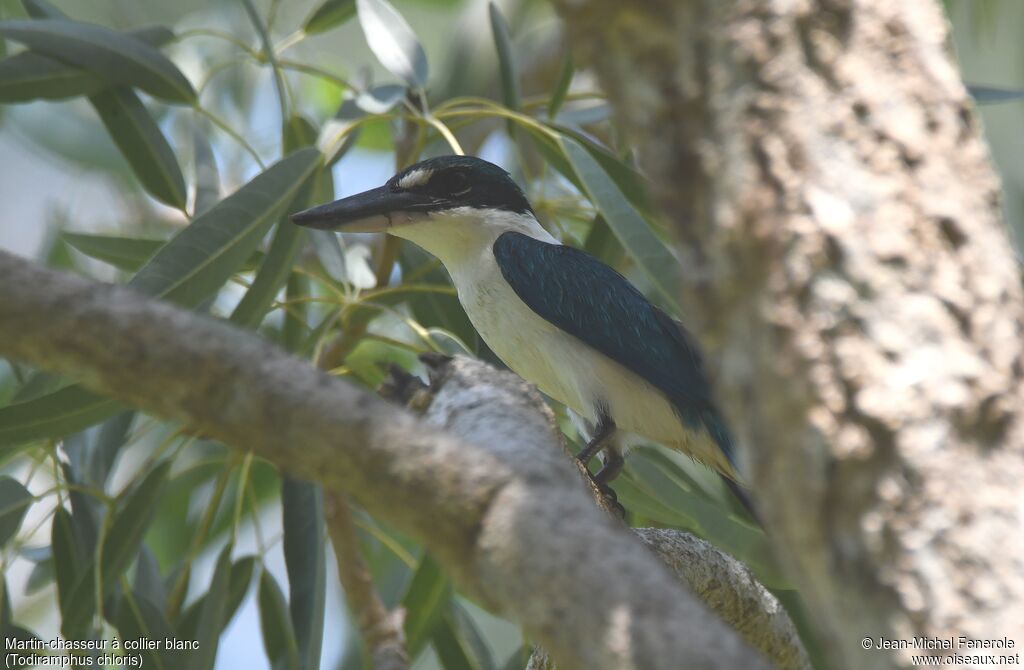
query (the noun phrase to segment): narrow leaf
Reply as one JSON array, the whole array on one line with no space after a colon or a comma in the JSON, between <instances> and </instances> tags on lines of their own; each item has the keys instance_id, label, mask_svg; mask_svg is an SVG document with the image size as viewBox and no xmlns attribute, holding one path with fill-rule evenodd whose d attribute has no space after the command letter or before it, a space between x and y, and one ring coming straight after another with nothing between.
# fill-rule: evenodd
<instances>
[{"instance_id":1,"label":"narrow leaf","mask_svg":"<svg viewBox=\"0 0 1024 670\"><path fill-rule=\"evenodd\" d=\"M506 20L498 7L492 0L488 7L491 27L497 53L501 77L504 105L510 109L515 110L519 109L519 101L520 97L518 77L515 66L514 57L514 52L511 41L509 27Z\"/></svg>"},{"instance_id":2,"label":"narrow leaf","mask_svg":"<svg viewBox=\"0 0 1024 670\"><path fill-rule=\"evenodd\" d=\"M567 49L564 61L556 84L549 103L547 113L549 119L554 119L564 103L572 82L575 72L575 67L571 51Z\"/></svg>"},{"instance_id":3,"label":"narrow leaf","mask_svg":"<svg viewBox=\"0 0 1024 670\"><path fill-rule=\"evenodd\" d=\"M221 629L221 633L233 617L242 603L248 590L255 564L255 558L251 556L246 556L232 563L228 591L228 598ZM185 639L195 639L198 634L201 615L205 602L205 595L190 605L180 618L179 631Z\"/></svg>"},{"instance_id":4,"label":"narrow leaf","mask_svg":"<svg viewBox=\"0 0 1024 670\"><path fill-rule=\"evenodd\" d=\"M136 271L146 263L167 240L157 239L131 238L115 236L62 232L61 238L78 251L90 257L110 264L122 270Z\"/></svg>"},{"instance_id":5,"label":"narrow leaf","mask_svg":"<svg viewBox=\"0 0 1024 670\"><path fill-rule=\"evenodd\" d=\"M198 670L213 670L222 629L225 625L229 593L231 565L230 555L232 547L229 543L219 555L209 589L206 594L199 618L199 627L195 638L198 643L198 649L190 655L189 667Z\"/></svg>"},{"instance_id":6,"label":"narrow leaf","mask_svg":"<svg viewBox=\"0 0 1024 670\"><path fill-rule=\"evenodd\" d=\"M123 593L117 604L114 623L123 640L158 640L162 642L172 638L178 637L161 609L141 592ZM185 667L185 654L165 647L162 643L159 649L143 648L139 650L142 661L142 667L157 670L173 670L180 667Z\"/></svg>"},{"instance_id":7,"label":"narrow leaf","mask_svg":"<svg viewBox=\"0 0 1024 670\"><path fill-rule=\"evenodd\" d=\"M409 86L415 88L425 87L428 75L427 56L410 26L396 9L386 0L356 0L359 20L369 47L380 62L387 70L404 81Z\"/></svg>"},{"instance_id":8,"label":"narrow leaf","mask_svg":"<svg viewBox=\"0 0 1024 670\"><path fill-rule=\"evenodd\" d=\"M411 658L415 658L423 650L448 606L451 595L451 588L448 580L438 565L428 554L424 554L411 580L408 588L402 600L402 606L407 613L404 625L408 651Z\"/></svg>"},{"instance_id":9,"label":"narrow leaf","mask_svg":"<svg viewBox=\"0 0 1024 670\"><path fill-rule=\"evenodd\" d=\"M355 0L326 0L316 9L306 21L303 27L304 31L310 35L323 32L342 24L352 18L356 14Z\"/></svg>"},{"instance_id":10,"label":"narrow leaf","mask_svg":"<svg viewBox=\"0 0 1024 670\"><path fill-rule=\"evenodd\" d=\"M124 408L115 401L99 396L78 386L70 386L25 402L9 405L0 409L0 445L7 447L45 438L56 438L76 432L101 421Z\"/></svg>"},{"instance_id":11,"label":"narrow leaf","mask_svg":"<svg viewBox=\"0 0 1024 670\"><path fill-rule=\"evenodd\" d=\"M285 477L282 486L282 498L285 559L290 589L290 614L299 650L300 666L306 670L319 668L323 633L325 597L325 527L322 492L317 485Z\"/></svg>"},{"instance_id":12,"label":"narrow leaf","mask_svg":"<svg viewBox=\"0 0 1024 670\"><path fill-rule=\"evenodd\" d=\"M597 207L623 246L650 278L662 302L673 307L677 306L676 296L680 282L680 271L678 261L664 244L654 233L640 214L625 197L614 182L584 147L572 139L562 137L562 145L569 160L584 186L588 196Z\"/></svg>"},{"instance_id":13,"label":"narrow leaf","mask_svg":"<svg viewBox=\"0 0 1024 670\"><path fill-rule=\"evenodd\" d=\"M0 61L0 102L5 103L27 102L39 99L54 100L93 95L112 85L107 79L97 74L31 51L24 51ZM164 27L157 26L130 31L126 34L154 47L162 46L174 38L174 32Z\"/></svg>"},{"instance_id":14,"label":"narrow leaf","mask_svg":"<svg viewBox=\"0 0 1024 670\"><path fill-rule=\"evenodd\" d=\"M170 461L164 461L150 472L129 491L121 495L114 511L103 546L103 564L101 572L104 584L111 584L124 572L135 558L161 495L170 469Z\"/></svg>"},{"instance_id":15,"label":"narrow leaf","mask_svg":"<svg viewBox=\"0 0 1024 670\"><path fill-rule=\"evenodd\" d=\"M193 134L193 140L195 180L195 193L194 212L197 216L208 210L220 200L220 177L215 157L210 142L206 124L196 125Z\"/></svg>"},{"instance_id":16,"label":"narrow leaf","mask_svg":"<svg viewBox=\"0 0 1024 670\"><path fill-rule=\"evenodd\" d=\"M86 555L75 533L70 513L60 505L56 510L51 523L51 541L58 595L58 602L63 619L69 616L69 609L71 594L81 575L83 563Z\"/></svg>"},{"instance_id":17,"label":"narrow leaf","mask_svg":"<svg viewBox=\"0 0 1024 670\"><path fill-rule=\"evenodd\" d=\"M270 167L236 192L202 214L158 251L128 284L148 294L157 296L188 306L195 306L214 293L239 267L259 243L269 226L292 200L305 180L309 177L320 163L320 154L314 149L304 149L292 154Z\"/></svg>"},{"instance_id":18,"label":"narrow leaf","mask_svg":"<svg viewBox=\"0 0 1024 670\"><path fill-rule=\"evenodd\" d=\"M0 547L15 535L20 527L28 508L33 503L33 496L20 482L10 476L2 476L0 480Z\"/></svg>"},{"instance_id":19,"label":"narrow leaf","mask_svg":"<svg viewBox=\"0 0 1024 670\"><path fill-rule=\"evenodd\" d=\"M190 83L171 61L157 50L140 40L99 25L51 18L34 20L12 20L0 22L0 35L24 44L35 52L90 71L111 82L138 87L154 96L171 102L189 104L195 103L196 95Z\"/></svg>"},{"instance_id":20,"label":"narrow leaf","mask_svg":"<svg viewBox=\"0 0 1024 670\"><path fill-rule=\"evenodd\" d=\"M136 593L161 609L165 608L167 600L167 593L156 557L144 543L138 553L133 588Z\"/></svg>"},{"instance_id":21,"label":"narrow leaf","mask_svg":"<svg viewBox=\"0 0 1024 670\"><path fill-rule=\"evenodd\" d=\"M259 604L261 629L265 650L273 670L298 670L299 666L298 647L284 595L273 576L265 568L261 574L259 590Z\"/></svg>"},{"instance_id":22,"label":"narrow leaf","mask_svg":"<svg viewBox=\"0 0 1024 670\"><path fill-rule=\"evenodd\" d=\"M129 87L115 87L94 95L90 99L108 132L144 188L157 199L170 206L183 210L186 203L186 190L184 178L174 152L157 124L135 93Z\"/></svg>"}]
</instances>

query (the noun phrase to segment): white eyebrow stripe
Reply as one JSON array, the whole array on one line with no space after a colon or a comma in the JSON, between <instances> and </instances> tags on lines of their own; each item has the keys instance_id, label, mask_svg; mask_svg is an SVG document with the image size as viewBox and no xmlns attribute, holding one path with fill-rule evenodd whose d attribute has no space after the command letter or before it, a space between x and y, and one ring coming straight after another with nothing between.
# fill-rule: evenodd
<instances>
[{"instance_id":1,"label":"white eyebrow stripe","mask_svg":"<svg viewBox=\"0 0 1024 670\"><path fill-rule=\"evenodd\" d=\"M403 189L407 189L422 185L428 182L432 176L434 172L433 170L420 168L412 171L402 177L398 182L398 186Z\"/></svg>"}]
</instances>

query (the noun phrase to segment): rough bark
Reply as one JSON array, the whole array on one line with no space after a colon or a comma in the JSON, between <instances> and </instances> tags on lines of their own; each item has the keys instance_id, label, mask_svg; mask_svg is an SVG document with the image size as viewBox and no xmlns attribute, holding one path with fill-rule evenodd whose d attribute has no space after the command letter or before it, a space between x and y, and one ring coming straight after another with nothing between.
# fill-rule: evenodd
<instances>
[{"instance_id":1,"label":"rough bark","mask_svg":"<svg viewBox=\"0 0 1024 670\"><path fill-rule=\"evenodd\" d=\"M458 374L459 366L482 365L464 358L449 366L427 411L444 417L445 432L399 408L328 375L251 334L123 289L52 271L0 251L0 354L80 379L86 385L160 417L178 420L193 430L263 457L295 476L321 483L330 492L349 492L369 510L424 543L464 590L488 608L513 618L565 668L670 670L684 659L691 668L764 668L767 663L677 580L654 555L639 549L631 534L594 505L575 470L554 443L551 417L536 392L510 373Z\"/></svg>"},{"instance_id":2,"label":"rough bark","mask_svg":"<svg viewBox=\"0 0 1024 670\"><path fill-rule=\"evenodd\" d=\"M946 26L937 3L927 0L640 0L556 0L581 61L594 65L636 147L659 204L679 234L687 321L705 344L723 405L740 440L759 506L783 559L814 612L837 665L851 669L906 664L910 656L860 649L863 637L960 636L982 639L1019 635L1024 613L1024 512L1020 490L1024 475L1024 414L1021 349L1024 314L1019 271L1000 213L998 185L946 41Z\"/></svg>"}]
</instances>

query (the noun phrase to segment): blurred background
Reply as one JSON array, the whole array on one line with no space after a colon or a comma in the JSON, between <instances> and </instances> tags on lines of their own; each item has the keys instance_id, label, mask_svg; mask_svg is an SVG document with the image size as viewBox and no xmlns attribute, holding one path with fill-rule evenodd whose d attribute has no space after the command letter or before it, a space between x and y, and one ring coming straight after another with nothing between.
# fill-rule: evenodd
<instances>
[{"instance_id":1,"label":"blurred background","mask_svg":"<svg viewBox=\"0 0 1024 670\"><path fill-rule=\"evenodd\" d=\"M417 158L461 149L505 166L524 185L544 224L558 237L602 257L655 297L672 280L647 267L643 259L669 254L661 225L646 204L642 183L593 77L572 65L557 16L544 0L506 0L492 8L482 0L394 0L398 20L385 13L400 43L410 29L422 47L425 71L405 73L386 61L351 1L259 0L249 6L236 0L160 2L141 0L57 0L32 7L125 32L163 25L174 32L154 40L194 87L196 100L185 106L137 92L173 154L168 158L157 139L142 149L110 127L127 116L102 116L95 96L20 90L0 64L0 247L102 280L127 282L164 243L296 147L314 144L330 163L305 196L311 205L375 187ZM1 554L6 593L17 623L47 640L68 628L53 515L68 497L72 524L117 519L161 462L171 462L128 571L133 589L157 603L181 638L195 627L223 548L228 547L233 588L215 667L270 668L275 651L265 635L275 583L285 602L294 602L295 565L286 560L281 478L272 467L133 412L100 411L83 423L59 395L61 382L0 361L0 473L25 485L32 503ZM266 234L254 256L194 306L259 331L335 373L374 389L391 362L421 373L416 355L424 351L469 352L494 361L470 328L439 265L414 248L360 235L340 237L315 233L285 242ZM393 529L357 511L360 541L385 603L406 606L415 668L522 668L529 648L516 625L489 615L458 595L421 549ZM1007 0L948 0L944 6L953 27L952 41L1002 178L1006 219L1018 241L1024 231L1024 3ZM679 455L654 447L640 449L616 487L633 523L690 529L746 562L792 611L819 666L826 667L795 594L774 568L761 529L738 512L716 478ZM358 636L346 612L328 546L313 533L306 550L322 555L309 584L326 592L323 615L322 668L365 668ZM287 261L259 311L241 307L268 261L288 243ZM27 17L21 0L0 0L0 20ZM0 39L1 55L16 55L25 47L16 39ZM169 160L182 176L162 176L153 167ZM118 622L89 627L91 635L110 636Z\"/></svg>"}]
</instances>

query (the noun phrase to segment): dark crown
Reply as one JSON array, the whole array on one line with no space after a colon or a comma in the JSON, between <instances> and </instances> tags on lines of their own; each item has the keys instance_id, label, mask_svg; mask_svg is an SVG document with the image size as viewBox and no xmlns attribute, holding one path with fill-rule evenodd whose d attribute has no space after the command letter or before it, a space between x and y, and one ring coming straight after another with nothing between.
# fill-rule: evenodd
<instances>
[{"instance_id":1,"label":"dark crown","mask_svg":"<svg viewBox=\"0 0 1024 670\"><path fill-rule=\"evenodd\" d=\"M493 163L471 156L448 155L428 159L415 164L391 178L386 185L393 191L413 191L423 193L456 206L509 211L521 214L533 211L523 192L506 171Z\"/></svg>"}]
</instances>

